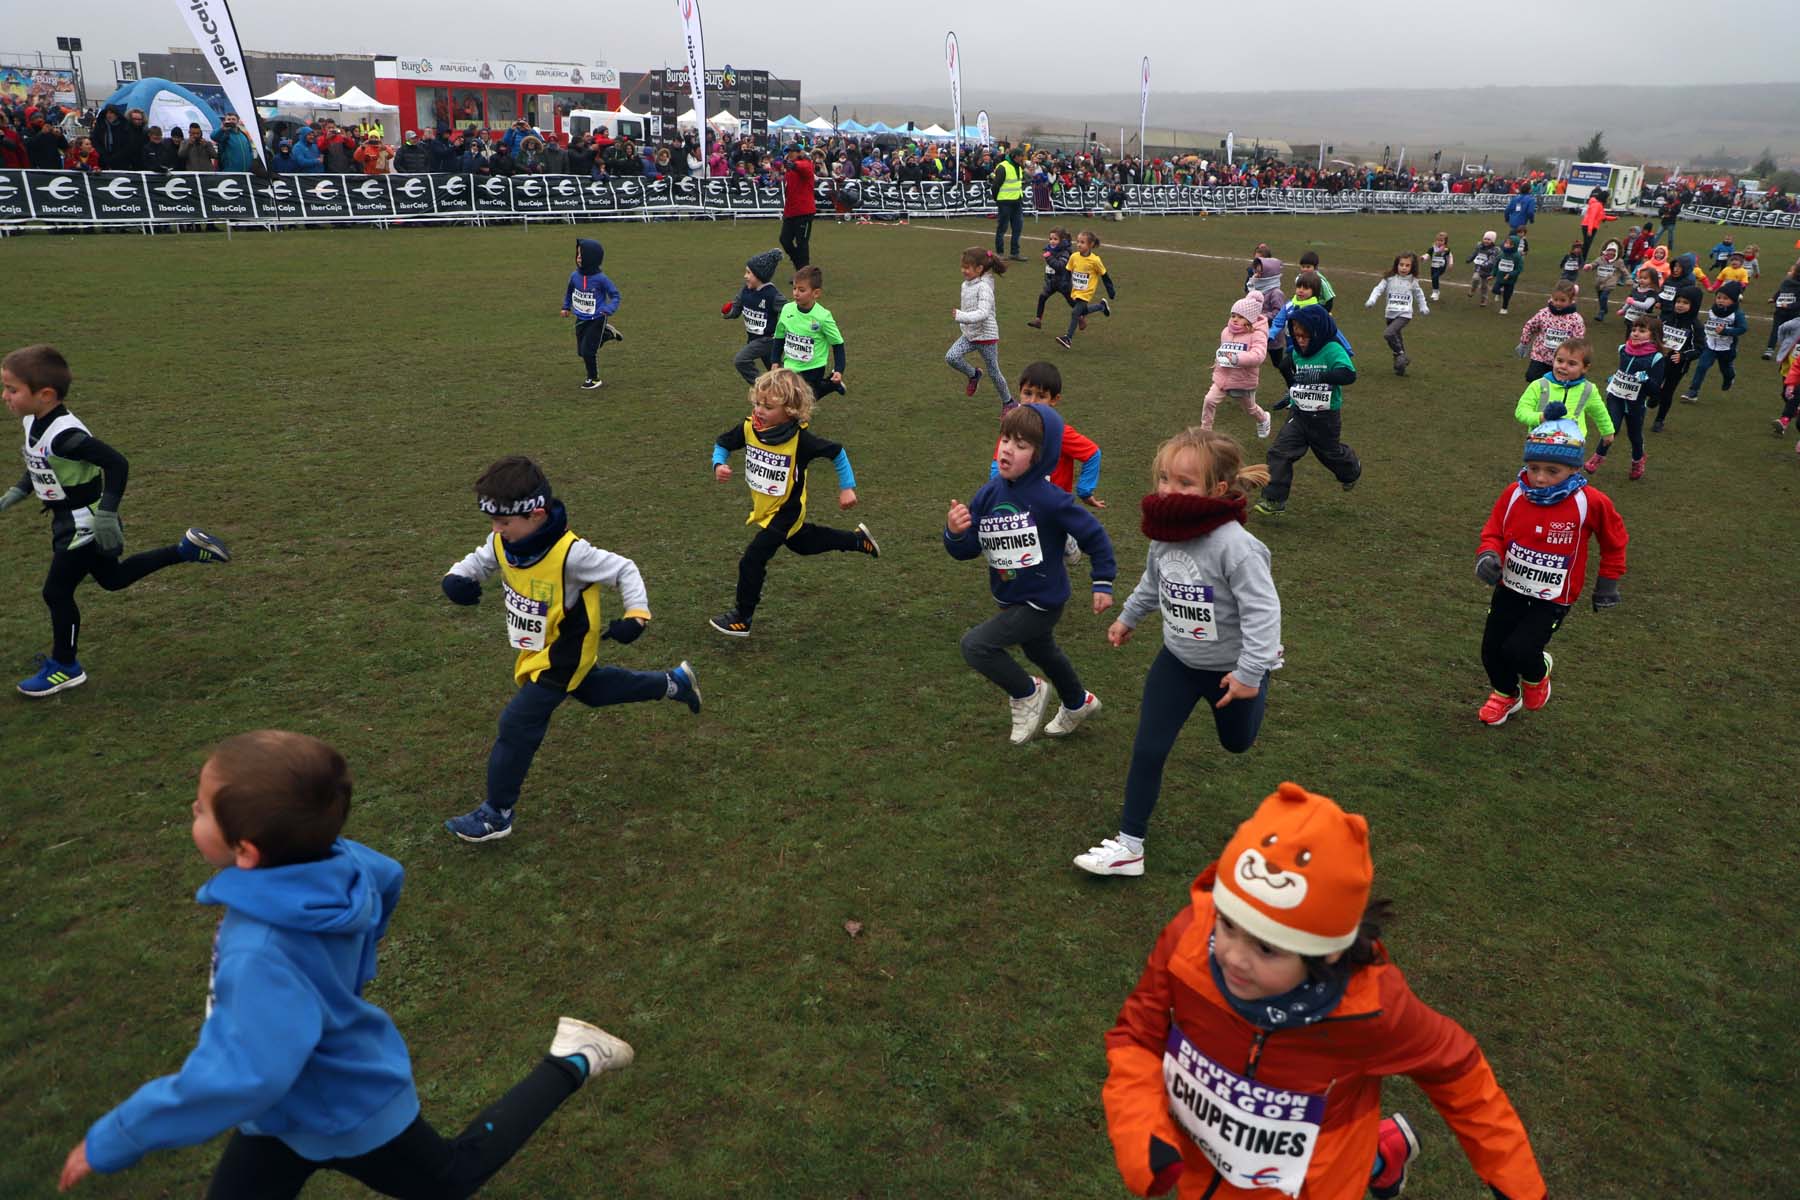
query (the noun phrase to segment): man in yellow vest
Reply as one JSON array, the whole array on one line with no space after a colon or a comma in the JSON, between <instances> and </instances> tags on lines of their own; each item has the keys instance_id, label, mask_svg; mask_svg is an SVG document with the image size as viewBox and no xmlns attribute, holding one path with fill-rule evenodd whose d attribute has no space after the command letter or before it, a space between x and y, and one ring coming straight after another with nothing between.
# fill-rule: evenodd
<instances>
[{"instance_id":1,"label":"man in yellow vest","mask_svg":"<svg viewBox=\"0 0 1800 1200\"><path fill-rule=\"evenodd\" d=\"M1022 165L1024 151L1022 147L1013 147L1007 151L1005 158L994 170L991 176L998 208L994 248L996 256L1003 251L1005 234L1010 222L1011 237L1011 252L1007 257L1013 261L1024 261L1020 253L1023 222L1023 198L1024 176Z\"/></svg>"}]
</instances>

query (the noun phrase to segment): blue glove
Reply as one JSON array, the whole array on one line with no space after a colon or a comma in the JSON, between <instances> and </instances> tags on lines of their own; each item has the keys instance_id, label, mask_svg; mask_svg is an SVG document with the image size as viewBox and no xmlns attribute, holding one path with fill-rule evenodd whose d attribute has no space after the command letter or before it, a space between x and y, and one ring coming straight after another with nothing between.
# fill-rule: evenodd
<instances>
[{"instance_id":1,"label":"blue glove","mask_svg":"<svg viewBox=\"0 0 1800 1200\"><path fill-rule=\"evenodd\" d=\"M1499 556L1491 551L1486 551L1479 555L1474 568L1477 579L1484 585L1492 586L1500 581L1502 574L1502 566Z\"/></svg>"},{"instance_id":2,"label":"blue glove","mask_svg":"<svg viewBox=\"0 0 1800 1200\"><path fill-rule=\"evenodd\" d=\"M478 580L450 572L442 578L441 585L446 596L454 603L464 606L478 605L483 588Z\"/></svg>"},{"instance_id":3,"label":"blue glove","mask_svg":"<svg viewBox=\"0 0 1800 1200\"><path fill-rule=\"evenodd\" d=\"M1528 347L1526 343L1520 343L1515 346L1515 357L1522 359L1526 358L1528 353Z\"/></svg>"},{"instance_id":4,"label":"blue glove","mask_svg":"<svg viewBox=\"0 0 1800 1200\"><path fill-rule=\"evenodd\" d=\"M645 629L645 624L640 618L627 617L615 620L609 624L602 636L602 640L610 639L623 644L628 644L636 640Z\"/></svg>"},{"instance_id":5,"label":"blue glove","mask_svg":"<svg viewBox=\"0 0 1800 1200\"><path fill-rule=\"evenodd\" d=\"M1592 600L1592 609L1597 612L1617 606L1622 601L1617 578L1600 577L1597 581Z\"/></svg>"},{"instance_id":6,"label":"blue glove","mask_svg":"<svg viewBox=\"0 0 1800 1200\"><path fill-rule=\"evenodd\" d=\"M114 555L121 553L124 546L124 539L121 520L116 512L96 508L94 511L93 526L94 541L105 554Z\"/></svg>"},{"instance_id":7,"label":"blue glove","mask_svg":"<svg viewBox=\"0 0 1800 1200\"><path fill-rule=\"evenodd\" d=\"M1567 408L1565 403L1561 401L1553 401L1545 406L1542 416L1545 421L1552 421L1565 419L1567 415Z\"/></svg>"},{"instance_id":8,"label":"blue glove","mask_svg":"<svg viewBox=\"0 0 1800 1200\"><path fill-rule=\"evenodd\" d=\"M8 488L4 494L0 494L0 511L3 511L23 501L29 493L16 486Z\"/></svg>"}]
</instances>

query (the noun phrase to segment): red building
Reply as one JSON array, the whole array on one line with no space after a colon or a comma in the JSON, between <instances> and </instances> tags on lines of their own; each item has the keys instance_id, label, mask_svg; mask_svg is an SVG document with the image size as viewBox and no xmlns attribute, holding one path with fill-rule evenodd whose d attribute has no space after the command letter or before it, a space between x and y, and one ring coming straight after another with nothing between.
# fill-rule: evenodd
<instances>
[{"instance_id":1,"label":"red building","mask_svg":"<svg viewBox=\"0 0 1800 1200\"><path fill-rule=\"evenodd\" d=\"M567 113L576 109L616 110L620 97L618 71L604 64L432 59L417 57L378 56L374 63L376 100L398 106L402 129L463 129L504 130L521 118L547 133L565 134Z\"/></svg>"}]
</instances>

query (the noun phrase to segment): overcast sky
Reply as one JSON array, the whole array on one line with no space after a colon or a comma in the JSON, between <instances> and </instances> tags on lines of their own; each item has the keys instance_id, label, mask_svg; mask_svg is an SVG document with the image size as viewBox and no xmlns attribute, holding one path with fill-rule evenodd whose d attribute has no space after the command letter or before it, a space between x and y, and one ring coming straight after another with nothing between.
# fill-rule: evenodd
<instances>
[{"instance_id":1,"label":"overcast sky","mask_svg":"<svg viewBox=\"0 0 1800 1200\"><path fill-rule=\"evenodd\" d=\"M836 98L946 85L943 34L954 28L962 49L965 109L981 107L981 91L1135 92L1141 56L1150 55L1154 91L1315 90L1354 87L1422 87L1510 83L1554 87L1559 79L1733 84L1793 79L1800 0L1742 0L1700 5L1687 0L1343 0L1330 4L1139 0L1110 6L1072 0L917 0L899 5L868 0L701 0L708 66L731 65L801 79L803 101L818 108ZM675 63L682 55L676 0L558 0L498 9L488 0L432 0L405 4L346 0L233 0L232 11L247 50L588 62L599 58L626 72ZM113 61L190 43L177 0L74 0L65 13L59 4L10 4L0 45L10 50L53 50L58 34L82 36L90 95L110 91ZM1720 98L1731 105L1756 105L1754 90Z\"/></svg>"}]
</instances>

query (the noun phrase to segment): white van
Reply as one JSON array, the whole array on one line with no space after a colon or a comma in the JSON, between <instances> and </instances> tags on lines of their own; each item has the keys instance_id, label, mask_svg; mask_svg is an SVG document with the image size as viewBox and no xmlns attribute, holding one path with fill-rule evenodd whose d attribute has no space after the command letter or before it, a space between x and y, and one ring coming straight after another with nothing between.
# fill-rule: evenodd
<instances>
[{"instance_id":1,"label":"white van","mask_svg":"<svg viewBox=\"0 0 1800 1200\"><path fill-rule=\"evenodd\" d=\"M579 133L591 135L603 125L613 139L629 138L642 146L650 132L649 117L616 111L576 109L569 112L566 119L566 131L572 136Z\"/></svg>"},{"instance_id":2,"label":"white van","mask_svg":"<svg viewBox=\"0 0 1800 1200\"><path fill-rule=\"evenodd\" d=\"M1643 167L1611 163L1573 163L1569 168L1562 206L1565 210L1578 210L1584 208L1591 192L1597 188L1608 192L1608 210L1626 211L1643 190Z\"/></svg>"}]
</instances>

